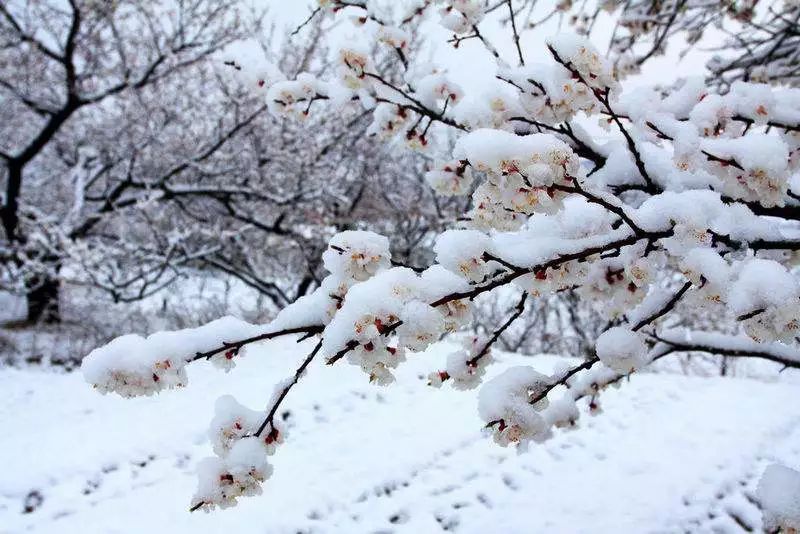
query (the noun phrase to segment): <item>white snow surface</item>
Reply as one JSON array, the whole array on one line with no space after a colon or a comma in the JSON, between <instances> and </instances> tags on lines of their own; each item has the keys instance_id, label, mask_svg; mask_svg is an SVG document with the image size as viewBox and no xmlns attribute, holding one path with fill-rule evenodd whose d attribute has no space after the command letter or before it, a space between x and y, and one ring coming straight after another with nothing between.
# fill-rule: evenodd
<instances>
[{"instance_id":1,"label":"white snow surface","mask_svg":"<svg viewBox=\"0 0 800 534\"><path fill-rule=\"evenodd\" d=\"M424 532L739 532L742 524L761 529L761 514L754 504L757 482L766 465L775 462L796 469L800 466L800 405L797 401L797 383L640 373L601 397L602 414L590 417L582 401L579 426L521 454L496 446L481 430L476 393L426 387L426 373L441 368L454 343L435 343L426 353L413 355L398 370L398 383L388 388L372 386L354 366L325 367L318 361L287 398L289 436L270 459L275 471L260 496L244 498L237 508L209 513L187 511L196 484L196 463L211 452L207 432L217 398L230 392L243 404L255 409L267 402L274 383L288 375L312 345L283 339L252 347L229 374L202 363L189 365L190 386L146 398L126 399L94 393L79 374L62 375L30 370L1 369L0 438L0 533L143 533ZM546 374L565 360L549 356L526 357L496 354L488 378L513 365L529 365ZM34 510L23 514L26 503Z\"/></svg>"}]
</instances>

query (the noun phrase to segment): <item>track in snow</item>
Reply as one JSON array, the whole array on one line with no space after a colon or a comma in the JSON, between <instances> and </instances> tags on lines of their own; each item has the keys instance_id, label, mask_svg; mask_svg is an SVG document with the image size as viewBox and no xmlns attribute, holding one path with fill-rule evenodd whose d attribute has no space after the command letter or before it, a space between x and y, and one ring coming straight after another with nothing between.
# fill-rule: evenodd
<instances>
[{"instance_id":1,"label":"track in snow","mask_svg":"<svg viewBox=\"0 0 800 534\"><path fill-rule=\"evenodd\" d=\"M51 375L27 371L0 371L0 385L6 398L0 412L8 433L0 437L0 453L9 461L0 480L0 532L190 532L392 532L739 532L760 529L760 517L751 493L765 463L776 458L795 466L800 463L800 405L796 401L797 384L645 374L604 395L602 415L583 418L579 427L523 454L497 447L479 432L474 393L430 390L418 377L442 363L447 345L413 358L402 372L399 385L385 389L369 386L358 372L346 366L331 370L316 368L288 400L292 425L288 441L274 458L275 473L262 496L247 499L236 509L206 514L190 514L185 510L194 488L193 464L209 452L204 433L215 397L230 391L253 408L270 393L271 383L284 376L301 352L288 342L270 344L251 352L240 368L227 376L205 368L193 370L188 389L157 398L129 401L96 395L75 375ZM528 362L546 369L554 359L509 357L495 367Z\"/></svg>"}]
</instances>

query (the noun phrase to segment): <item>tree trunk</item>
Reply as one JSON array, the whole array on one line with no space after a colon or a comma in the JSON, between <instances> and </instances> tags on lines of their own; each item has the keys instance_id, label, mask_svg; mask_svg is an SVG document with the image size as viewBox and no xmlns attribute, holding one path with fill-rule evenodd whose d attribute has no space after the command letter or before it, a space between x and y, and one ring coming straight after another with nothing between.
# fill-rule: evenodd
<instances>
[{"instance_id":1,"label":"tree trunk","mask_svg":"<svg viewBox=\"0 0 800 534\"><path fill-rule=\"evenodd\" d=\"M60 305L60 281L56 278L47 277L35 279L30 285L31 288L26 295L28 308L26 321L31 324L53 324L61 322Z\"/></svg>"}]
</instances>

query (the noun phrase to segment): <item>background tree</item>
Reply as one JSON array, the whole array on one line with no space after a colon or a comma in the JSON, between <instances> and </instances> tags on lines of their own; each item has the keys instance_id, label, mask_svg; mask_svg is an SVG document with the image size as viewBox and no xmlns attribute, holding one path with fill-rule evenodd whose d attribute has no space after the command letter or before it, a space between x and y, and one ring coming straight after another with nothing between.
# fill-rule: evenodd
<instances>
[{"instance_id":1,"label":"background tree","mask_svg":"<svg viewBox=\"0 0 800 534\"><path fill-rule=\"evenodd\" d=\"M59 321L59 287L63 281L98 288L120 303L152 296L188 272L210 268L237 278L267 298L274 307L282 307L316 287L321 277L320 253L334 232L377 220L403 229L396 246L403 261L419 261L415 244L430 237L447 213L422 181L424 159L401 163L393 151L364 140L370 118L363 112L348 113L343 121L313 116L305 126L317 132L313 137L302 136L293 121L274 121L267 112L266 87L287 73L322 72L319 24L314 24L278 57L271 57L270 48L278 36L262 24L263 13L249 13L237 2L118 2L111 4L92 2L30 2L1 5L0 32L4 45L0 54L0 97L4 105L2 160L6 191L4 208L3 287L27 295L29 323ZM261 43L262 56L243 64L223 60L226 47L246 41ZM398 171L410 179L396 181Z\"/></svg>"},{"instance_id":2,"label":"background tree","mask_svg":"<svg viewBox=\"0 0 800 534\"><path fill-rule=\"evenodd\" d=\"M57 301L58 280L55 275L61 268L59 251L30 249L31 237L21 223L31 196L42 195L48 179L37 166L45 153L50 160L58 142L69 143L62 131L76 114L87 115L107 104L109 98L129 92L142 91L199 62L246 35L234 2L181 1L176 3L156 2L144 6L138 2L101 3L87 0L69 0L68 6L61 2L9 2L0 6L0 95L3 103L1 121L5 128L0 147L5 191L1 216L5 237L5 261L18 265L24 257L37 260L45 269L25 273L23 280L28 299L29 320L57 321L59 317Z\"/></svg>"}]
</instances>

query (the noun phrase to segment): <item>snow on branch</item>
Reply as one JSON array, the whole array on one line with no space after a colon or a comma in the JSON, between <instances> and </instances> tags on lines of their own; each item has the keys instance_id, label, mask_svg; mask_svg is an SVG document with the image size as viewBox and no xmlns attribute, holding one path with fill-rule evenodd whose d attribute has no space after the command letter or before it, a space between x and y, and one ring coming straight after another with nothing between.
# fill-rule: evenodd
<instances>
[{"instance_id":1,"label":"snow on branch","mask_svg":"<svg viewBox=\"0 0 800 534\"><path fill-rule=\"evenodd\" d=\"M318 355L331 365L344 361L361 369L370 382L389 385L407 356L470 324L474 299L502 287L514 287L523 294L507 319L488 339L470 337L429 380L433 386L446 382L462 390L478 386L491 359L491 347L523 311L526 300L567 291L593 304L609 323L596 341L594 357L546 376L526 366L507 369L482 387L478 411L498 444L526 447L578 422L583 401L597 413L602 390L672 354L697 352L770 361L786 369L800 369L800 287L793 264L800 246L798 179L800 164L800 93L741 81L726 95L715 94L700 81L691 79L669 90L626 90L605 58L585 39L562 34L547 41L552 62L533 64L519 41L512 2L500 2L510 9L515 68L502 59L479 28L484 20L501 12L475 0L446 0L437 12L428 1L403 2L403 9L379 11L372 3L325 0L311 16L350 20L359 36L340 42L329 73L274 82L267 92L268 106L275 115L303 120L311 113L336 113L344 107L361 108L372 115L371 135L431 154L433 162L425 181L442 194L472 196L458 224L437 236L433 266L415 269L396 265L391 256L389 239L368 231L345 231L333 237L321 258L328 273L315 291L283 309L269 325L251 326L228 318L197 329L141 336L124 336L92 352L84 362L84 376L99 389L124 395L147 394L186 384L185 365L210 359L228 369L246 347L284 335L315 339L315 346L288 380L280 383L264 414L252 413L230 399L221 401L211 430L217 456L203 464L194 509L233 505L240 496L257 493L272 469L266 458L286 436L273 414ZM420 64L401 26L434 15L453 34L452 45L474 37L498 66L486 81L497 91L477 95L465 93L441 66ZM733 335L673 328L686 309L730 320L743 333ZM594 116L609 132L596 140L578 123ZM776 517L785 522L784 505L776 501ZM385 68L394 59L402 69Z\"/></svg>"}]
</instances>

